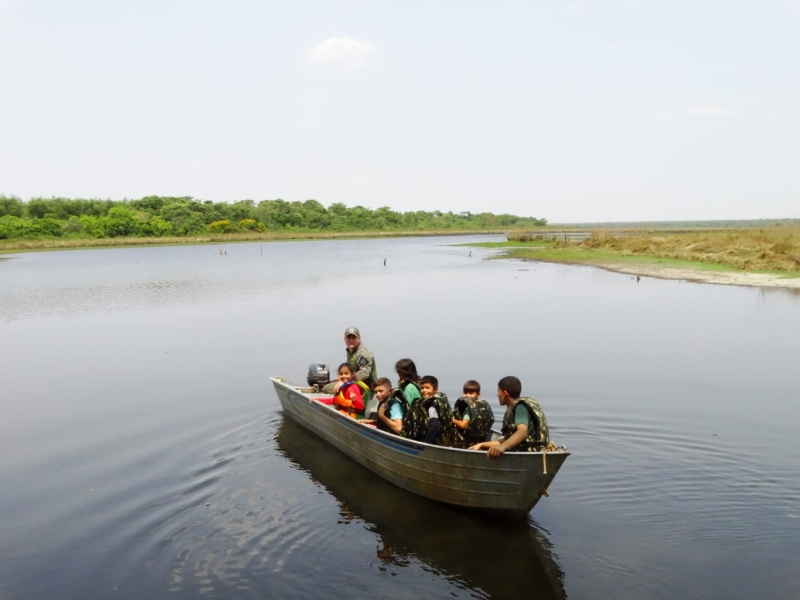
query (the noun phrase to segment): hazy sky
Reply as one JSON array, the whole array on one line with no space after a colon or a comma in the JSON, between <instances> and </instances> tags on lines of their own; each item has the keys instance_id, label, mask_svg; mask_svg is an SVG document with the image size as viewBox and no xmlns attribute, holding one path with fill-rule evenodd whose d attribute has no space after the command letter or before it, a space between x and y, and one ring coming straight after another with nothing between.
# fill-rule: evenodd
<instances>
[{"instance_id":1,"label":"hazy sky","mask_svg":"<svg viewBox=\"0 0 800 600\"><path fill-rule=\"evenodd\" d=\"M603 2L334 1L0 0L0 195L132 198L153 194L220 200L283 198L409 210L491 211L545 217L552 222L787 217L800 217L800 0L610 0Z\"/></svg>"}]
</instances>

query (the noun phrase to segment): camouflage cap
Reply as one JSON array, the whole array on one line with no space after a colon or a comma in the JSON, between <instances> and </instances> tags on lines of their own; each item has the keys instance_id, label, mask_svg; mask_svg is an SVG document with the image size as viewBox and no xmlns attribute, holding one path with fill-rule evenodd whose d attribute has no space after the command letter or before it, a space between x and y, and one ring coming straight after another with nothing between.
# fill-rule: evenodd
<instances>
[{"instance_id":1,"label":"camouflage cap","mask_svg":"<svg viewBox=\"0 0 800 600\"><path fill-rule=\"evenodd\" d=\"M357 327L348 327L345 331L345 337L349 335L353 335L358 336L360 337L360 333Z\"/></svg>"}]
</instances>

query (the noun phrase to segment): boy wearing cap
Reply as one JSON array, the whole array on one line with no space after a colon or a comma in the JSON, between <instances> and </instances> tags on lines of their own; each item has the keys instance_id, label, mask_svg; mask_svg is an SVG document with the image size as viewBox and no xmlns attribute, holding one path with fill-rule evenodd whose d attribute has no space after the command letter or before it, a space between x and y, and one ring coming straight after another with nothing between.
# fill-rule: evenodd
<instances>
[{"instance_id":1,"label":"boy wearing cap","mask_svg":"<svg viewBox=\"0 0 800 600\"><path fill-rule=\"evenodd\" d=\"M347 361L357 370L355 380L364 382L372 390L377 379L377 371L373 353L361 343L361 337L358 328L354 327L348 327L345 332L344 339L346 345Z\"/></svg>"}]
</instances>

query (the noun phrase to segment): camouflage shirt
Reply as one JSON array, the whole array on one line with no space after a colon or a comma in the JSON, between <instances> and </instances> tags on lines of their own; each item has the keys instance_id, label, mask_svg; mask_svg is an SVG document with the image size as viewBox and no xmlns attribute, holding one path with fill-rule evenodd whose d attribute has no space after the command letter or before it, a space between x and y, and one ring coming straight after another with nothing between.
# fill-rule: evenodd
<instances>
[{"instance_id":1,"label":"camouflage shirt","mask_svg":"<svg viewBox=\"0 0 800 600\"><path fill-rule=\"evenodd\" d=\"M356 376L356 380L363 381L370 389L374 388L375 382L377 379L377 370L373 353L361 343L355 348L353 352L347 350L347 362L357 370Z\"/></svg>"},{"instance_id":2,"label":"camouflage shirt","mask_svg":"<svg viewBox=\"0 0 800 600\"><path fill-rule=\"evenodd\" d=\"M507 408L503 421L502 432L505 439L507 439L516 432L515 417L515 411L518 406L522 405L529 411L531 420L534 425L534 427L528 429L528 437L515 447L509 449L509 451L523 451L536 452L540 451L548 445L550 441L547 420L541 408L536 400L532 398L524 397L519 399Z\"/></svg>"}]
</instances>

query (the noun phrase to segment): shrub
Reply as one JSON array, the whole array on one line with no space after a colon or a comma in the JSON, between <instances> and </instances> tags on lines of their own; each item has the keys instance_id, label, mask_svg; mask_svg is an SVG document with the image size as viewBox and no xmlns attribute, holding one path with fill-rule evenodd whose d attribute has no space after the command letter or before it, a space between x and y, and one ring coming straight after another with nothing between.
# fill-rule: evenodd
<instances>
[{"instance_id":1,"label":"shrub","mask_svg":"<svg viewBox=\"0 0 800 600\"><path fill-rule=\"evenodd\" d=\"M215 221L207 225L207 229L212 233L222 233L220 234L229 233L235 231L235 229L229 220L225 219L221 220Z\"/></svg>"}]
</instances>

